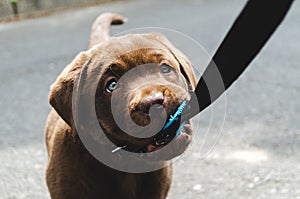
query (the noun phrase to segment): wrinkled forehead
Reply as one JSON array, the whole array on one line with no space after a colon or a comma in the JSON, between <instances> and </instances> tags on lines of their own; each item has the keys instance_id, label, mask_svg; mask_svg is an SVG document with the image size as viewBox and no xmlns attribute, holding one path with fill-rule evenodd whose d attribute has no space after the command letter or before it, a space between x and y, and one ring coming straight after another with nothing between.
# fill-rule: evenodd
<instances>
[{"instance_id":1,"label":"wrinkled forehead","mask_svg":"<svg viewBox=\"0 0 300 199\"><path fill-rule=\"evenodd\" d=\"M144 66L149 66L146 68L152 68L152 66L156 66L166 64L173 67L174 69L179 70L179 65L176 61L174 57L169 51L166 51L162 49L148 48L144 48L142 49L134 50L130 52L124 54L118 57L111 62L110 66L110 70L111 70L116 74L118 74L118 76L121 76L132 68Z\"/></svg>"},{"instance_id":2,"label":"wrinkled forehead","mask_svg":"<svg viewBox=\"0 0 300 199\"><path fill-rule=\"evenodd\" d=\"M179 70L179 64L172 52L172 50L162 42L158 40L153 38L148 34L140 34L136 35L129 35L113 38L111 38L103 43L96 46L92 49L93 52L91 58L92 65L95 67L101 67L101 71L104 72L109 67L114 65L118 65L120 70L128 70L132 68L140 65L149 64L168 64L174 68Z\"/></svg>"},{"instance_id":3,"label":"wrinkled forehead","mask_svg":"<svg viewBox=\"0 0 300 199\"><path fill-rule=\"evenodd\" d=\"M82 68L81 74L79 78L80 80L80 88L82 93L93 93L96 89L97 85L101 78L106 76L105 74L110 71L112 66L116 65L116 69L120 71L113 71L122 75L121 76L131 69L131 68L146 64L157 64L155 65L167 64L179 72L180 70L180 66L179 62L173 53L173 48L159 40L151 37L151 35L143 34L137 35L128 35L109 39L93 47L86 52L88 59Z\"/></svg>"}]
</instances>

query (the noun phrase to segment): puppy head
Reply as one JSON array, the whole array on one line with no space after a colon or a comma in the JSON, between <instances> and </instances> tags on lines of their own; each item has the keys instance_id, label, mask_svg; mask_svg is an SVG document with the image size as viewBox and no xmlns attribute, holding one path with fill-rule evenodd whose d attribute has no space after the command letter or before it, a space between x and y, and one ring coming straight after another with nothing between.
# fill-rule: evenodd
<instances>
[{"instance_id":1,"label":"puppy head","mask_svg":"<svg viewBox=\"0 0 300 199\"><path fill-rule=\"evenodd\" d=\"M169 129L165 132L164 139L159 139L154 135L149 137L138 136L136 137L128 134L119 127L115 120L119 118L130 118L131 123L124 123L127 129L134 131L136 125L144 127L150 124L161 122L164 117L173 114L184 100L190 100L190 91L194 89L196 81L191 65L185 56L172 46L168 40L162 36L156 33L151 34L135 35L129 35L116 38L112 38L100 44L95 46L88 51L79 54L71 64L67 67L63 71L51 88L50 97L50 103L65 122L71 126L75 136L76 130L73 119L72 102L72 96L75 80L84 73L87 79L91 72L97 71L99 79L96 90L95 97L95 108L98 121L107 137L117 146L121 146L126 145L126 150L138 152L155 152L169 143L172 139L176 129ZM168 155L169 159L182 153L190 143L192 134L189 122L188 121L176 139L174 147ZM146 134L150 132L136 130L135 134ZM112 98L119 99L122 103L112 103ZM84 92L91 92L87 84ZM130 71L134 71L130 76ZM120 114L112 114L116 112Z\"/></svg>"}]
</instances>

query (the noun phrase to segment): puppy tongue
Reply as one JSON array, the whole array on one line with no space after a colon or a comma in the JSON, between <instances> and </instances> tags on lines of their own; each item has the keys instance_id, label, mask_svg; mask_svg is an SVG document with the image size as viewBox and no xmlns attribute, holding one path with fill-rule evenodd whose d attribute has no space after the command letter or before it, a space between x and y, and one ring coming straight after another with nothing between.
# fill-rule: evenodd
<instances>
[{"instance_id":1,"label":"puppy tongue","mask_svg":"<svg viewBox=\"0 0 300 199\"><path fill-rule=\"evenodd\" d=\"M157 147L156 145L150 144L147 146L147 150L150 152L154 151Z\"/></svg>"}]
</instances>

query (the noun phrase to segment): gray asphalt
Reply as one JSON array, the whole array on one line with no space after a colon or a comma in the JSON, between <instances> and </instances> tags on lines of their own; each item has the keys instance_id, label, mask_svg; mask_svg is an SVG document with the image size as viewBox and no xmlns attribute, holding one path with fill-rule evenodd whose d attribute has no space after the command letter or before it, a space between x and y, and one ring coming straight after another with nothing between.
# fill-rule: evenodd
<instances>
[{"instance_id":1,"label":"gray asphalt","mask_svg":"<svg viewBox=\"0 0 300 199\"><path fill-rule=\"evenodd\" d=\"M235 83L221 99L195 119L197 137L188 151L174 163L175 168L173 184L168 199L231 198L300 198L300 101L300 44L300 2L296 1L286 19L275 34L239 80ZM96 16L104 11L117 12L125 15L129 20L126 25L113 28L112 33L118 33L132 28L151 27L160 27L176 30L189 36L199 43L212 55L246 1L234 0L223 1L219 0L204 1L190 0L137 1L133 0L126 2L115 2L100 6L65 12L46 17L7 24L0 24L0 94L0 109L2 113L0 120L0 198L7 199L29 198L34 199L49 198L44 178L44 174L47 158L44 140L44 126L50 107L47 100L50 85L63 68L81 51L86 49L91 25ZM162 29L179 49L186 53L201 74L204 67L194 42L176 33ZM219 136L218 144L212 147Z\"/></svg>"}]
</instances>

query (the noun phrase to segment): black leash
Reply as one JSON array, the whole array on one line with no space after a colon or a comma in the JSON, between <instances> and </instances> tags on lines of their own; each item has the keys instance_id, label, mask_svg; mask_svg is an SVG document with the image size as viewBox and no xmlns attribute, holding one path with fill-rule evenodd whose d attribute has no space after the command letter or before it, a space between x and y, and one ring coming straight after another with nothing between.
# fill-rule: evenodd
<instances>
[{"instance_id":1,"label":"black leash","mask_svg":"<svg viewBox=\"0 0 300 199\"><path fill-rule=\"evenodd\" d=\"M195 96L193 96L189 103L191 108L187 108L183 110L181 121L186 121L202 111L212 103L226 90L230 87L235 80L239 77L259 52L280 24L284 18L293 2L293 0L249 0L229 31L213 57L199 81L195 90ZM215 81L220 74L223 84L223 90ZM219 74L215 73L218 68ZM198 108L193 108L196 104Z\"/></svg>"}]
</instances>

